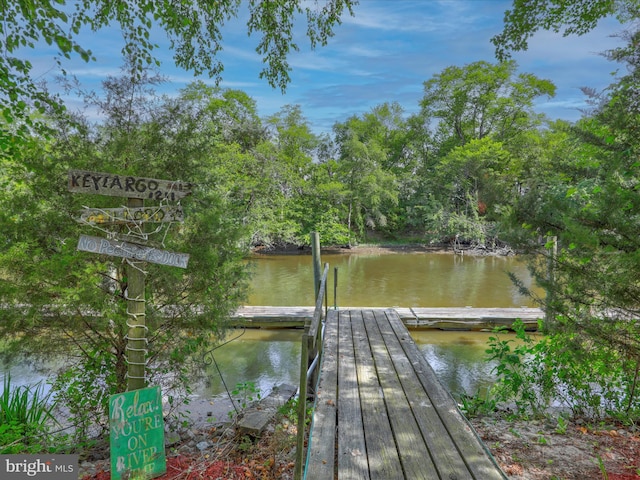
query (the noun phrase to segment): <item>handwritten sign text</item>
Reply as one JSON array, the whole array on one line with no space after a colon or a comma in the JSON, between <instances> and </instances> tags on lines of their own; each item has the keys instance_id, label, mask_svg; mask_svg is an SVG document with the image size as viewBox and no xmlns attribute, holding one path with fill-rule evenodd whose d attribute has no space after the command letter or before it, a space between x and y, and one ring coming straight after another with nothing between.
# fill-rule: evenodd
<instances>
[{"instance_id":1,"label":"handwritten sign text","mask_svg":"<svg viewBox=\"0 0 640 480\"><path fill-rule=\"evenodd\" d=\"M166 200L174 201L191 194L193 185L189 183L113 174L75 170L70 170L68 174L68 191L78 193L99 194L103 195L154 200Z\"/></svg>"},{"instance_id":2,"label":"handwritten sign text","mask_svg":"<svg viewBox=\"0 0 640 480\"><path fill-rule=\"evenodd\" d=\"M83 251L106 255L145 261L152 263L183 268L187 268L189 258L189 254L172 252L117 240L112 240L99 237L85 235L81 235L78 242L77 249Z\"/></svg>"},{"instance_id":3,"label":"handwritten sign text","mask_svg":"<svg viewBox=\"0 0 640 480\"><path fill-rule=\"evenodd\" d=\"M111 476L112 480L135 478L139 476L146 478L153 478L161 475L166 472L166 460L164 448L164 426L160 388L157 386L113 395L110 397L109 406L111 458Z\"/></svg>"}]
</instances>

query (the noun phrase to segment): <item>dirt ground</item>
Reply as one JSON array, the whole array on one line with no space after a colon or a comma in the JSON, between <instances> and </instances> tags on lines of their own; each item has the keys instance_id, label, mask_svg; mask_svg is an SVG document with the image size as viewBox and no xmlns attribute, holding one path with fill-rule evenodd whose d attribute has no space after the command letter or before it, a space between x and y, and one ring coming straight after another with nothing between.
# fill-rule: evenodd
<instances>
[{"instance_id":1,"label":"dirt ground","mask_svg":"<svg viewBox=\"0 0 640 480\"><path fill-rule=\"evenodd\" d=\"M620 425L605 425L593 426L582 422L559 424L557 420L509 421L499 416L474 418L470 421L508 479L517 480L625 480L640 479L640 427L624 427ZM235 433L233 426L215 427L202 423L197 427L198 441L209 439L209 446L200 450L183 441L167 449L167 474L157 478L161 480L248 479L285 480L294 478L296 427L286 419L278 418L257 440ZM108 460L97 461L81 478L88 480L106 480L110 478Z\"/></svg>"},{"instance_id":2,"label":"dirt ground","mask_svg":"<svg viewBox=\"0 0 640 480\"><path fill-rule=\"evenodd\" d=\"M449 245L433 245L411 244L403 245L366 244L349 247L332 246L334 247L322 247L321 254L384 254L407 253L454 253ZM311 255L311 248L307 246L303 247L288 246L268 249L261 247L253 248L253 254L258 255Z\"/></svg>"},{"instance_id":3,"label":"dirt ground","mask_svg":"<svg viewBox=\"0 0 640 480\"><path fill-rule=\"evenodd\" d=\"M619 425L602 425L594 426L583 422L560 424L555 420L523 421L511 422L499 417L484 417L472 419L472 424L508 478L515 480L561 480L582 479L626 480L640 479L640 426L635 426L630 428Z\"/></svg>"}]
</instances>

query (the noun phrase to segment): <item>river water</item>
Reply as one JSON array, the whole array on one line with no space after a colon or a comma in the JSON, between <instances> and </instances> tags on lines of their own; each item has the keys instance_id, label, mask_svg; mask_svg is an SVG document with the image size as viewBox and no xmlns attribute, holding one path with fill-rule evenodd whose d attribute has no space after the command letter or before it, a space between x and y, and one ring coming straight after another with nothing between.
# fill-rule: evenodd
<instances>
[{"instance_id":1,"label":"river water","mask_svg":"<svg viewBox=\"0 0 640 480\"><path fill-rule=\"evenodd\" d=\"M329 288L329 300L333 304L334 267L338 269L337 305L343 307L389 307L393 306L410 307L507 307L534 306L529 298L519 293L506 273L512 272L530 288L532 282L525 265L513 257L480 257L427 253L404 253L398 254L380 253L376 254L351 254L323 255L322 262L330 265ZM283 306L314 305L312 257L305 255L264 255L253 258L254 272L253 287L249 297L249 305L276 305Z\"/></svg>"},{"instance_id":2,"label":"river water","mask_svg":"<svg viewBox=\"0 0 640 480\"><path fill-rule=\"evenodd\" d=\"M532 281L524 264L513 257L477 257L429 253L400 253L322 255L322 263L329 263L328 295L330 306L334 305L334 268L339 269L335 303L340 307L451 307L462 306L485 307L506 307L535 306L531 299L519 293L510 280L508 272L515 274L526 285L532 288ZM268 392L277 381L297 384L299 375L300 333L294 330L247 330L242 336L214 352L225 383L232 386L250 379L262 392ZM493 369L495 365L487 361L485 352L490 332L412 331L412 336L442 382L454 393L473 394L490 386L494 381ZM313 267L310 255L262 255L252 258L253 278L248 305L298 306L313 304ZM224 391L224 385L216 368L212 365L207 371L210 381L205 390L208 395Z\"/></svg>"},{"instance_id":3,"label":"river water","mask_svg":"<svg viewBox=\"0 0 640 480\"><path fill-rule=\"evenodd\" d=\"M524 265L512 257L466 257L443 254L414 253L386 254L355 254L323 255L322 262L330 263L329 292L330 305L334 304L334 267L338 267L337 307L446 307L459 306L492 307L534 306L530 299L520 294L508 278L507 272L514 272L527 286L532 284ZM274 386L281 383L298 384L301 330L283 329L279 330L233 330L226 339L234 339L213 352L215 362L205 366L205 381L196 387L196 395L203 397L222 395L226 387L231 390L239 384L250 383L265 396ZM419 347L444 384L455 394L463 393L472 394L491 385L494 379L492 371L495 365L487 362L485 352L489 333L430 331L411 332ZM311 255L263 255L250 259L254 273L248 305L313 305L313 271ZM47 379L49 375L26 364L0 365L0 377L10 370L13 384L24 385Z\"/></svg>"}]
</instances>

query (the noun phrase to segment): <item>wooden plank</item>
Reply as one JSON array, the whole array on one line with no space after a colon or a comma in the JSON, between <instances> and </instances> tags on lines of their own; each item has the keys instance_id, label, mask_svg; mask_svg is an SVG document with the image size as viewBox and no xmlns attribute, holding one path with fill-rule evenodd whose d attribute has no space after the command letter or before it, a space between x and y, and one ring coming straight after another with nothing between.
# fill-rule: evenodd
<instances>
[{"instance_id":1,"label":"wooden plank","mask_svg":"<svg viewBox=\"0 0 640 480\"><path fill-rule=\"evenodd\" d=\"M375 320L382 335L403 389L410 400L411 409L440 477L433 478L461 478L463 472L468 474L468 470L464 461L439 416L412 365L405 353L396 332L392 328L386 315L378 313ZM405 336L410 335L405 329ZM393 310L389 314L396 315Z\"/></svg>"},{"instance_id":2,"label":"wooden plank","mask_svg":"<svg viewBox=\"0 0 640 480\"><path fill-rule=\"evenodd\" d=\"M437 411L444 425L466 463L474 479L483 480L503 480L507 478L496 464L492 457L471 426L459 410L456 403L447 390L443 388L430 365L426 361L413 341L398 316L389 311L388 319L400 342L408 358L412 361L414 368L430 399Z\"/></svg>"},{"instance_id":3,"label":"wooden plank","mask_svg":"<svg viewBox=\"0 0 640 480\"><path fill-rule=\"evenodd\" d=\"M79 250L93 253L145 261L152 263L183 268L187 268L189 258L189 254L172 252L116 240L111 240L99 237L85 235L81 235L78 242L77 249Z\"/></svg>"},{"instance_id":4,"label":"wooden plank","mask_svg":"<svg viewBox=\"0 0 640 480\"><path fill-rule=\"evenodd\" d=\"M305 326L305 322L313 317L314 307L298 306L289 307L253 306L244 306L239 308L230 318L229 323L231 326L251 328L301 328Z\"/></svg>"},{"instance_id":5,"label":"wooden plank","mask_svg":"<svg viewBox=\"0 0 640 480\"><path fill-rule=\"evenodd\" d=\"M405 392L398 377L391 358L377 324L372 311L366 311L365 323L378 376L389 415L392 429L392 434L398 450L405 478L430 480L438 477L438 473L417 424ZM385 433L391 436L391 431Z\"/></svg>"},{"instance_id":6,"label":"wooden plank","mask_svg":"<svg viewBox=\"0 0 640 480\"><path fill-rule=\"evenodd\" d=\"M480 330L491 330L497 326L502 325L509 328L516 318L522 318L526 330L536 330L538 326L537 319L544 315L540 309L500 308L485 309L465 308L410 308L394 307L407 327L411 329L436 329L469 331ZM262 306L245 306L238 309L231 319L232 325L273 328L282 327L302 327L306 319L312 317L314 309L306 306L288 307ZM385 311L387 308L362 308L366 310L379 311ZM487 318L490 313L496 318ZM356 310L344 308L342 310ZM277 324L284 321L282 325Z\"/></svg>"},{"instance_id":7,"label":"wooden plank","mask_svg":"<svg viewBox=\"0 0 640 480\"><path fill-rule=\"evenodd\" d=\"M516 318L508 319L486 320L469 319L455 320L428 320L408 318L402 318L403 323L411 330L432 330L457 331L491 331L498 327L504 327L511 330ZM538 330L538 319L534 320L522 320L525 330L530 331L534 331Z\"/></svg>"},{"instance_id":8,"label":"wooden plank","mask_svg":"<svg viewBox=\"0 0 640 480\"><path fill-rule=\"evenodd\" d=\"M178 206L146 206L148 207L126 208L128 207L116 208L85 208L80 214L77 220L82 223L87 223L91 225L98 224L124 224L137 222L154 223L184 222L184 213L182 207Z\"/></svg>"},{"instance_id":9,"label":"wooden plank","mask_svg":"<svg viewBox=\"0 0 640 480\"><path fill-rule=\"evenodd\" d=\"M357 375L362 408L362 415L369 468L370 478L383 480L403 478L402 467L394 439L390 433L392 428L385 403L384 393L379 381L368 338L366 333L362 311L351 313L351 323L354 334L354 343Z\"/></svg>"},{"instance_id":10,"label":"wooden plank","mask_svg":"<svg viewBox=\"0 0 640 480\"><path fill-rule=\"evenodd\" d=\"M409 309L411 315L418 319L452 319L450 320L459 319L513 319L515 318L536 320L544 317L544 312L538 308L525 307L485 308L463 307L443 307L439 308L431 307L413 307ZM401 309L397 309L400 317L409 316L406 312L402 312Z\"/></svg>"},{"instance_id":11,"label":"wooden plank","mask_svg":"<svg viewBox=\"0 0 640 480\"><path fill-rule=\"evenodd\" d=\"M259 319L264 319L290 317L300 318L302 320L311 319L314 312L314 307L310 306L242 306L235 312L234 317L236 318Z\"/></svg>"},{"instance_id":12,"label":"wooden plank","mask_svg":"<svg viewBox=\"0 0 640 480\"><path fill-rule=\"evenodd\" d=\"M192 193L193 184L185 182L162 180L149 178L79 170L69 170L68 175L68 190L75 193L96 194L121 197L155 200L165 200L174 201L185 197Z\"/></svg>"},{"instance_id":13,"label":"wooden plank","mask_svg":"<svg viewBox=\"0 0 640 480\"><path fill-rule=\"evenodd\" d=\"M326 320L325 333L325 344L319 384L316 395L316 400L311 428L309 435L309 449L308 467L305 473L305 478L312 480L333 480L336 468L335 449L337 422L337 407L338 357L338 311L330 311Z\"/></svg>"},{"instance_id":14,"label":"wooden plank","mask_svg":"<svg viewBox=\"0 0 640 480\"><path fill-rule=\"evenodd\" d=\"M338 335L339 340L338 361L338 479L369 479L366 445L364 439L364 430L355 363L355 356L349 312L340 311Z\"/></svg>"}]
</instances>

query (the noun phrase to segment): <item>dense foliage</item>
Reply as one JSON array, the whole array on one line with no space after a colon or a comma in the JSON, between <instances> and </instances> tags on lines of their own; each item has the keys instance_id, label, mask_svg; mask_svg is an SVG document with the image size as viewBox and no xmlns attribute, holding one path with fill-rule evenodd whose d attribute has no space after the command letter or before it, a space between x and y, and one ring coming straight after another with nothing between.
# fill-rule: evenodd
<instances>
[{"instance_id":1,"label":"dense foliage","mask_svg":"<svg viewBox=\"0 0 640 480\"><path fill-rule=\"evenodd\" d=\"M106 95L99 106L108 120L94 127L79 119L56 118L51 120L58 133L50 139L34 137L20 150L20 156L3 162L2 229L0 242L5 246L0 257L0 292L3 304L2 336L6 341L2 353L26 352L61 356L66 369L54 383L58 396L74 419L77 434L82 437L99 426L106 428L105 417L108 395L127 389L127 341L131 317L128 304L131 261L117 257L79 252L77 246L80 234L124 239L165 250L190 254L188 269L145 263L143 269L146 287L145 297L148 380L164 386L167 393L177 397L188 393L191 355L202 345L209 345L219 334L229 314L245 297L247 272L243 261L248 247L246 228L233 213L237 208L216 185L214 158L196 146L190 150L184 141L194 124L180 122L172 101L148 101L156 77L126 76L105 80ZM184 223L120 225L87 224L77 221L85 206L101 208L120 207L126 199L68 192L67 179L69 169L116 173L188 182L197 185L192 195L179 202L162 202L168 205L180 205L184 212Z\"/></svg>"},{"instance_id":2,"label":"dense foliage","mask_svg":"<svg viewBox=\"0 0 640 480\"><path fill-rule=\"evenodd\" d=\"M54 46L57 51L55 58L62 74L66 75L64 60L76 56L87 62L95 61L95 56L78 41L79 33L116 27L123 39L122 56L128 59L138 76L146 67L160 65L154 52L158 47L152 34L160 30L167 35L177 65L198 75L203 73L220 80L224 67L218 56L224 45L224 27L229 20L240 15L245 8L248 12L247 32L260 38L255 52L262 57L264 67L259 76L284 91L290 80L289 54L300 49L293 35L293 24L303 14L307 25L306 34L312 48L326 44L345 11L352 14L353 0L329 0L320 4L306 4L298 0L283 2L249 0L242 2L238 0L194 1L177 3L155 0L149 0L126 3L101 0L18 0L0 2L0 131L0 155L12 155L14 146L33 130L45 133L49 126L30 114L34 109L43 114L53 111L59 114L64 111L64 105L59 98L50 94L32 75L33 65L21 55L24 49L34 49L45 45Z\"/></svg>"},{"instance_id":3,"label":"dense foliage","mask_svg":"<svg viewBox=\"0 0 640 480\"><path fill-rule=\"evenodd\" d=\"M0 171L0 296L3 307L0 334L7 340L5 352L64 352L73 361L57 380L54 387L74 418L81 437L97 426L103 426L107 394L123 390L126 384L127 302L127 261L76 251L77 239L81 233L94 233L75 220L84 206L120 207L122 200L67 192L66 179L69 168L185 181L197 185L192 196L180 202L185 212L185 223L136 228L130 226L103 229L98 235L135 237L157 247L192 255L187 270L153 264L146 265L149 374L166 386L185 389L190 355L222 330L226 317L244 299L247 271L242 261L250 246L306 245L311 231L319 231L324 244L351 245L372 238L451 243L486 250L508 245L530 256L531 272L549 294L540 301L548 313L542 327L550 336L541 343L510 351L510 345L495 339L491 354L500 362L498 399L515 398L525 411L538 411L559 393L583 404L572 403L570 408L593 415L617 414L631 421L640 418L639 27L633 23L625 35L626 46L606 54L626 69L604 93L592 96L593 110L574 124L548 120L534 110L535 99L554 95L553 81L519 71L515 61L450 66L426 81L418 113L407 116L400 105L384 102L365 114L334 124L332 135L316 135L298 106L287 106L269 118L259 118L255 101L243 92L192 83L174 98L157 98L151 87L162 80L139 62L149 57L152 45L140 41L142 52L129 52L122 76L104 80L104 94L86 97L103 114L104 122L95 125L60 108L43 109L36 90L29 90L28 65L17 65L8 55L15 46L5 46L4 68L17 68L24 85L14 71L0 133L4 154ZM56 36L55 24L36 24L36 29L7 36L27 46L39 38L56 40L63 53L86 53L69 39ZM266 28L270 35L289 28L292 12L257 10L251 28ZM329 2L334 8L315 20L320 31L336 22L347 1ZM586 2L597 9L586 16L584 28L610 11L610 2ZM275 63L276 73L265 74L278 85L286 80L287 63ZM120 22L148 19L147 2ZM272 35L265 41L284 59L287 52ZM621 2L627 18L639 17L632 2ZM66 22L59 11L38 10L41 16ZM269 30L271 16L285 16L280 29ZM47 135L29 128L36 118L47 126ZM95 20L98 27L118 12L99 10L107 17ZM219 72L213 64L185 65ZM239 2L207 2L237 9ZM576 12L556 12L561 23ZM250 2L274 7L292 4L278 2ZM188 33L196 41L203 31Z\"/></svg>"}]
</instances>

